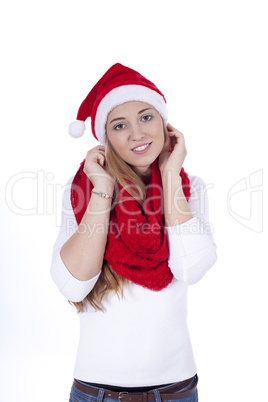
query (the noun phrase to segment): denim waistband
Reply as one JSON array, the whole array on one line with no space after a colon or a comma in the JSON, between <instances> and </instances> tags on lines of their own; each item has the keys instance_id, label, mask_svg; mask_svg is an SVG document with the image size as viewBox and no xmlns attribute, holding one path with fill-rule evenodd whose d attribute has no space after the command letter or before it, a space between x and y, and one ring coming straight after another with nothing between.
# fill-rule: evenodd
<instances>
[{"instance_id":1,"label":"denim waistband","mask_svg":"<svg viewBox=\"0 0 268 402\"><path fill-rule=\"evenodd\" d=\"M140 392L148 392L154 389L159 388L174 386L174 384L179 384L177 383L171 383L159 385L146 386L142 387L126 387L116 386L104 384L92 383L83 381L76 379L80 384L84 385L89 387L107 389L105 390L110 390L118 392L127 392L131 393Z\"/></svg>"},{"instance_id":2,"label":"denim waistband","mask_svg":"<svg viewBox=\"0 0 268 402\"><path fill-rule=\"evenodd\" d=\"M196 375L190 379L158 387L146 392L137 393L124 391L119 392L110 390L111 386L108 385L108 388L100 388L79 380L75 380L71 390L70 399L71 402L77 401L82 402L88 401L91 402L134 402L134 400L137 402L162 402L165 400L173 400L169 402L176 402L182 400L186 402L198 402L198 397L197 390L198 376ZM76 389L79 384L82 388ZM87 388L89 392L86 391Z\"/></svg>"}]
</instances>

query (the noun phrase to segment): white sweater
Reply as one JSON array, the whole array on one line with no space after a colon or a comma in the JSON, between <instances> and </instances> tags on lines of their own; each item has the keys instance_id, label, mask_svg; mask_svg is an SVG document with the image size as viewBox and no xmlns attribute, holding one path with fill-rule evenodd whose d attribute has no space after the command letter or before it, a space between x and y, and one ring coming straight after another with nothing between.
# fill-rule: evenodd
<instances>
[{"instance_id":1,"label":"white sweater","mask_svg":"<svg viewBox=\"0 0 268 402\"><path fill-rule=\"evenodd\" d=\"M89 305L84 313L79 314L80 322L80 337L74 373L74 377L83 381L126 387L135 387L157 385L181 381L194 376L197 371L187 325L187 286L200 280L216 260L216 246L214 242L208 218L208 200L204 182L196 176L190 176L191 186L190 208L194 217L185 223L171 227L166 227L169 247L169 266L174 276L173 281L164 289L158 292L152 291L132 283L124 288L124 297L119 299L115 294L109 294L102 300L106 312L96 311ZM67 184L63 199L62 225L53 250L51 269L52 277L62 294L70 301L81 301L91 290L98 279L99 275L87 281L81 281L73 277L64 264L60 256L60 248L74 232L77 227L70 200L70 188L71 178Z\"/></svg>"}]
</instances>

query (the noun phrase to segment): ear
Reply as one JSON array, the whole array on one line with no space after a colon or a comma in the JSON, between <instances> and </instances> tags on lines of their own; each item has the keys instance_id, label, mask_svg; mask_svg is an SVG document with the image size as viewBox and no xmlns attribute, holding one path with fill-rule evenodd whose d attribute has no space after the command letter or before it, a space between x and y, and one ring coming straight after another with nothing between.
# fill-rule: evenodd
<instances>
[{"instance_id":1,"label":"ear","mask_svg":"<svg viewBox=\"0 0 268 402\"><path fill-rule=\"evenodd\" d=\"M170 152L171 142L170 143L170 138L167 132L164 129L164 144L162 150L162 152Z\"/></svg>"},{"instance_id":2,"label":"ear","mask_svg":"<svg viewBox=\"0 0 268 402\"><path fill-rule=\"evenodd\" d=\"M164 143L163 150L167 152L172 152L171 140L169 135L168 132L167 126L166 126L163 121L164 140Z\"/></svg>"}]
</instances>

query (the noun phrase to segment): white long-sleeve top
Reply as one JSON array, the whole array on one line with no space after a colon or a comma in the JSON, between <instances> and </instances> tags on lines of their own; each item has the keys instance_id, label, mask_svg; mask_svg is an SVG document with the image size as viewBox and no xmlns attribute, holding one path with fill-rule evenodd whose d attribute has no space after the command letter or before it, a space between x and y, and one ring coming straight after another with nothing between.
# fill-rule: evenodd
<instances>
[{"instance_id":1,"label":"white long-sleeve top","mask_svg":"<svg viewBox=\"0 0 268 402\"><path fill-rule=\"evenodd\" d=\"M74 373L74 377L83 381L126 387L135 387L157 385L181 381L194 376L197 371L187 325L187 286L200 280L216 261L216 250L208 215L208 201L205 183L197 176L190 176L191 192L189 203L193 218L182 224L170 227L166 227L169 247L169 266L174 276L172 282L163 290L156 292L130 282L124 289L124 298L119 298L113 293L106 295L102 301L105 311L97 311L87 303L85 312L79 314L80 324L80 336ZM70 199L70 188L72 178L67 184L63 199L62 224L53 251L51 270L52 277L62 294L70 301L82 301L93 288L100 274L87 281L78 280L70 273L60 257L60 249L78 227L72 209Z\"/></svg>"}]
</instances>

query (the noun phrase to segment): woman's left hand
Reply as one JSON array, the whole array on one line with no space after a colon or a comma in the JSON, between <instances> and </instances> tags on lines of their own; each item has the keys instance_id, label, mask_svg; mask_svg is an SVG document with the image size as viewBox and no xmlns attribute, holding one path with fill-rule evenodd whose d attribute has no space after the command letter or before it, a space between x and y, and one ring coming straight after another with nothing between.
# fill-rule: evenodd
<instances>
[{"instance_id":1,"label":"woman's left hand","mask_svg":"<svg viewBox=\"0 0 268 402\"><path fill-rule=\"evenodd\" d=\"M167 127L168 137L165 142L163 149L159 156L159 160L158 163L162 178L170 171L180 174L181 169L184 161L187 154L187 151L185 145L184 135L178 130L172 126L168 123ZM170 153L170 146L172 149Z\"/></svg>"}]
</instances>

